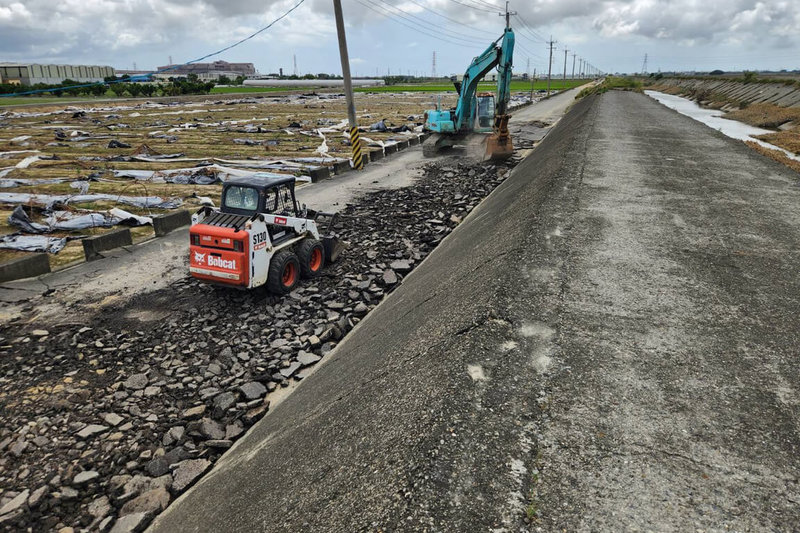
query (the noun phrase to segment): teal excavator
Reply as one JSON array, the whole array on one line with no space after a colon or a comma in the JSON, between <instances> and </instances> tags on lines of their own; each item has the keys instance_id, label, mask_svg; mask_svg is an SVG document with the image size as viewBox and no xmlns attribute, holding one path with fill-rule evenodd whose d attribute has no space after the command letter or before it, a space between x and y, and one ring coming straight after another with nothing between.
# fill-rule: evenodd
<instances>
[{"instance_id":1,"label":"teal excavator","mask_svg":"<svg viewBox=\"0 0 800 533\"><path fill-rule=\"evenodd\" d=\"M484 159L505 159L511 156L513 152L512 142L508 129L508 119L507 108L510 96L514 42L514 33L507 23L503 35L494 42L480 55L473 59L462 80L454 82L456 90L459 96L456 107L448 110L442 110L440 104L437 109L425 111L425 130L433 133L423 144L423 154L427 157L433 156L443 149L467 142L471 134L492 132L485 139L486 146ZM498 69L497 93L477 93L479 82L496 66Z\"/></svg>"}]
</instances>

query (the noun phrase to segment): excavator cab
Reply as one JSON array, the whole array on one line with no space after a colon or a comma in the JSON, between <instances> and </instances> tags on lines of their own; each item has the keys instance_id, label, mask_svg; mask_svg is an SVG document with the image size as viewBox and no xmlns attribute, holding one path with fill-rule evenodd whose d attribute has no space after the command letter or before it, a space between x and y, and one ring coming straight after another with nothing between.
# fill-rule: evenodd
<instances>
[{"instance_id":1,"label":"excavator cab","mask_svg":"<svg viewBox=\"0 0 800 533\"><path fill-rule=\"evenodd\" d=\"M490 132L493 130L495 105L495 98L494 93L486 92L476 94L476 106L474 132Z\"/></svg>"}]
</instances>

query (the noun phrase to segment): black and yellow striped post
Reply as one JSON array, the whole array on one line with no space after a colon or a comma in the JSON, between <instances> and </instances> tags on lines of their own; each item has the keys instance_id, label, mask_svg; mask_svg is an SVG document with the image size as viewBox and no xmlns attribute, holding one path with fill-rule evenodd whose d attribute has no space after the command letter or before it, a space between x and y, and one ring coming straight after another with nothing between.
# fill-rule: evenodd
<instances>
[{"instance_id":1,"label":"black and yellow striped post","mask_svg":"<svg viewBox=\"0 0 800 533\"><path fill-rule=\"evenodd\" d=\"M350 129L350 139L352 148L353 162L353 167L358 170L363 169L365 165L364 156L362 150L362 146L358 127L354 127Z\"/></svg>"}]
</instances>

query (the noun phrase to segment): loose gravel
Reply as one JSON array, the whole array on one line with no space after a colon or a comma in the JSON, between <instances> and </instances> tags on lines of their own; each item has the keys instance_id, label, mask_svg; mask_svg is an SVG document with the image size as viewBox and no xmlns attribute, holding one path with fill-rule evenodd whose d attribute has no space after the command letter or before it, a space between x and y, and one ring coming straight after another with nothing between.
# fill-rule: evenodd
<instances>
[{"instance_id":1,"label":"loose gravel","mask_svg":"<svg viewBox=\"0 0 800 533\"><path fill-rule=\"evenodd\" d=\"M188 277L168 288L141 295L121 305L103 308L93 317L55 327L32 318L0 326L0 526L6 530L140 531L166 506L201 477L225 451L268 411L273 392L301 380L468 215L471 210L507 177L516 160L503 163L464 164L445 160L427 165L424 176L408 188L371 192L343 210L338 232L348 246L337 263L328 267L323 277L306 282L285 298L259 292L240 292L205 286Z\"/></svg>"}]
</instances>

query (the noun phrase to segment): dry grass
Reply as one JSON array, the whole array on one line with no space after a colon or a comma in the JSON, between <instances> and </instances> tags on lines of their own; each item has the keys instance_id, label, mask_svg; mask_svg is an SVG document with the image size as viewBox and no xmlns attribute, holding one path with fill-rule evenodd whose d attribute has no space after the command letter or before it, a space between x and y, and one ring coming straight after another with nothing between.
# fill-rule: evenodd
<instances>
[{"instance_id":1,"label":"dry grass","mask_svg":"<svg viewBox=\"0 0 800 533\"><path fill-rule=\"evenodd\" d=\"M725 118L737 120L754 126L763 128L774 129L787 122L791 121L800 122L800 107L788 108L780 107L770 103L758 103L747 106L746 108L733 111L727 114Z\"/></svg>"},{"instance_id":2,"label":"dry grass","mask_svg":"<svg viewBox=\"0 0 800 533\"><path fill-rule=\"evenodd\" d=\"M218 100L213 95L207 98L189 98L169 107L149 107L143 102L91 102L71 106L47 104L33 107L2 108L0 118L0 152L23 150L39 150L41 155L56 156L56 160L35 162L28 168L14 170L4 178L34 179L51 178L84 179L91 174L100 172L105 181L91 181L89 192L140 196L150 195L182 198L187 209L195 209L201 204L191 196L206 196L219 203L221 185L174 185L113 178L108 171L116 169L163 170L196 166L195 162L172 162L165 160L154 163L108 161L92 161L91 158L134 154L137 147L144 143L158 153L182 153L189 158L256 159L287 159L318 156L315 152L322 140L319 136L285 132L291 122L299 122L306 133L347 119L344 98L329 99L274 96L259 98L242 95L243 101ZM429 93L407 94L359 94L355 96L360 125L367 126L385 117L387 125L412 126L421 121L424 110L435 106L438 95ZM68 181L63 183L5 188L1 192L25 192L45 194L75 194ZM351 151L342 133L327 133L328 157L348 158ZM58 254L50 259L54 268L82 258L81 241L72 241ZM84 142L59 141L54 134L54 128L78 129L89 133L91 137ZM13 206L0 205L0 235L17 231L6 222ZM392 133L370 132L362 135L377 141L406 138ZM29 154L15 154L0 160L0 168L13 167ZM105 210L116 207L114 202L99 202L92 204L80 204L75 208ZM119 205L124 210L138 214L157 215L164 211ZM178 141L172 143L148 135L157 131L176 136ZM112 138L131 145L130 149L110 149L106 146ZM236 138L246 138L271 144L252 146L233 143ZM0 250L0 262L25 255L24 253ZM95 229L69 234L73 236L101 233L109 229ZM454 91L441 101L444 108L454 104ZM153 229L134 230L138 241ZM248 133L243 130L248 125L261 127L261 132ZM14 137L31 136L29 140L10 142ZM86 115L73 117L73 112L84 110Z\"/></svg>"},{"instance_id":3,"label":"dry grass","mask_svg":"<svg viewBox=\"0 0 800 533\"><path fill-rule=\"evenodd\" d=\"M795 154L800 154L800 131L778 131L780 132L771 133L758 136L757 138L765 141L771 144L778 146Z\"/></svg>"},{"instance_id":4,"label":"dry grass","mask_svg":"<svg viewBox=\"0 0 800 533\"><path fill-rule=\"evenodd\" d=\"M753 141L744 141L748 146L760 153L800 173L800 161L794 160L790 158L785 154L778 150L767 148Z\"/></svg>"}]
</instances>

